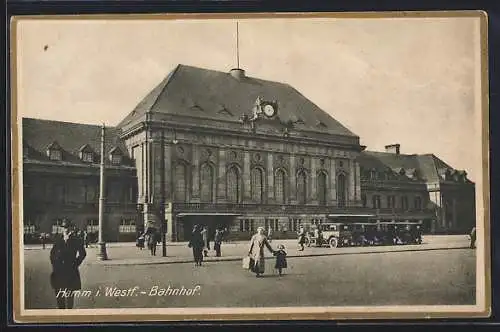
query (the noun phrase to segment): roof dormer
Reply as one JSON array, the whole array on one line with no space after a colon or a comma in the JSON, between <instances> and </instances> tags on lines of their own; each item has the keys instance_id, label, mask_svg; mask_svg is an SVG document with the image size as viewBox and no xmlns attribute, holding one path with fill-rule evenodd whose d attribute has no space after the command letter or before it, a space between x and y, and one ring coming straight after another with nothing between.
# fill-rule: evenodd
<instances>
[{"instance_id":1,"label":"roof dormer","mask_svg":"<svg viewBox=\"0 0 500 332\"><path fill-rule=\"evenodd\" d=\"M115 147L112 148L109 153L110 159L112 165L120 165L122 162L123 157L123 153L120 148L115 146Z\"/></svg>"},{"instance_id":2,"label":"roof dormer","mask_svg":"<svg viewBox=\"0 0 500 332\"><path fill-rule=\"evenodd\" d=\"M58 161L62 160L63 155L63 151L61 147L58 143L59 142L55 141L48 145L46 152L47 153L47 157L51 160Z\"/></svg>"},{"instance_id":3,"label":"roof dormer","mask_svg":"<svg viewBox=\"0 0 500 332\"><path fill-rule=\"evenodd\" d=\"M80 159L85 162L89 162L90 163L94 162L94 157L95 155L93 150L88 144L84 144L79 150Z\"/></svg>"}]
</instances>

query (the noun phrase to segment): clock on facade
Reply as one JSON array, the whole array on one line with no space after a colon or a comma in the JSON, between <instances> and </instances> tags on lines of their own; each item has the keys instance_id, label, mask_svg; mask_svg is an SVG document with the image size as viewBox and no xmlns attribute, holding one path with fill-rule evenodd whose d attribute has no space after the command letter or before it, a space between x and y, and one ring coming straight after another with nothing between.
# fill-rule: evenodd
<instances>
[{"instance_id":1,"label":"clock on facade","mask_svg":"<svg viewBox=\"0 0 500 332\"><path fill-rule=\"evenodd\" d=\"M273 117L276 113L275 107L274 106L270 104L266 104L265 106L264 104L263 110L264 114L268 117Z\"/></svg>"}]
</instances>

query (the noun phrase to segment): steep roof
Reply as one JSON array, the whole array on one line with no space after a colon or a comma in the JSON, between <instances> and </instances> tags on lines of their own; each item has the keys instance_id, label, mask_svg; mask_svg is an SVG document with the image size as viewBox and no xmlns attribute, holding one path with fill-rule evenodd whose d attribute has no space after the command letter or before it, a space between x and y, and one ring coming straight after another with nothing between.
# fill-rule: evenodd
<instances>
[{"instance_id":1,"label":"steep roof","mask_svg":"<svg viewBox=\"0 0 500 332\"><path fill-rule=\"evenodd\" d=\"M403 170L407 171L405 175L400 175L400 179L408 176L408 171L417 171L420 178L428 182L438 182L444 180L439 176L439 172L444 169L446 170L455 171L455 169L443 161L439 158L432 154L424 154L420 155L414 154L400 154L384 152L368 151L363 151L358 158L361 167L367 170L375 169L378 172L384 172L390 169L396 174ZM472 183L469 179L466 183Z\"/></svg>"},{"instance_id":2,"label":"steep roof","mask_svg":"<svg viewBox=\"0 0 500 332\"><path fill-rule=\"evenodd\" d=\"M229 73L183 65L178 65L163 81L152 90L118 126L121 128L126 125L141 121L147 112L164 113L175 115L196 117L237 122L242 115L250 113L258 97L268 101L278 101L278 117L284 122L302 120L297 129L301 129L344 136L359 137L348 129L288 84L259 79L246 76L240 79L236 79Z\"/></svg>"},{"instance_id":3,"label":"steep roof","mask_svg":"<svg viewBox=\"0 0 500 332\"><path fill-rule=\"evenodd\" d=\"M22 118L22 129L23 145L29 148L29 159L51 162L58 162L49 160L46 152L48 147L57 143L63 151L63 162L69 162L79 164L87 164L81 160L79 154L82 148L93 151L98 157L95 161L99 162L101 147L101 126L39 119L27 118ZM123 142L119 137L119 129L112 127L106 127L105 144L105 148L107 155L115 147L126 153L127 150ZM105 161L109 164L109 159L106 155Z\"/></svg>"}]
</instances>

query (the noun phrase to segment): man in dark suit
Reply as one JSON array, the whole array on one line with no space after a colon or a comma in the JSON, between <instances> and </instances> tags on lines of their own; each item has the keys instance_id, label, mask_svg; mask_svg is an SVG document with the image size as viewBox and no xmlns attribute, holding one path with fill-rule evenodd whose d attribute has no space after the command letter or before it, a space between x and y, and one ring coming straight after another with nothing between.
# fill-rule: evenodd
<instances>
[{"instance_id":1,"label":"man in dark suit","mask_svg":"<svg viewBox=\"0 0 500 332\"><path fill-rule=\"evenodd\" d=\"M470 248L473 249L476 247L476 227L473 227L470 234Z\"/></svg>"},{"instance_id":2,"label":"man in dark suit","mask_svg":"<svg viewBox=\"0 0 500 332\"><path fill-rule=\"evenodd\" d=\"M58 308L63 309L72 309L74 304L74 291L81 289L81 280L78 268L86 257L86 250L82 239L74 233L74 230L70 222L65 220L62 225L64 229L63 233L55 238L54 244L50 253L50 259L53 271L50 279L51 285L55 292Z\"/></svg>"}]
</instances>

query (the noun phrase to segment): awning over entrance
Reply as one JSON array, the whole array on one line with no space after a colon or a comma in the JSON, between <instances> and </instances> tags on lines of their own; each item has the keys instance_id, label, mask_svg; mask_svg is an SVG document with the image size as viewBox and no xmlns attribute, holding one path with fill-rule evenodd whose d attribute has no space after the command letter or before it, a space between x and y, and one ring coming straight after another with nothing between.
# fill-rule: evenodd
<instances>
[{"instance_id":1,"label":"awning over entrance","mask_svg":"<svg viewBox=\"0 0 500 332\"><path fill-rule=\"evenodd\" d=\"M179 217L192 216L240 216L243 214L227 213L180 213L176 215Z\"/></svg>"}]
</instances>

